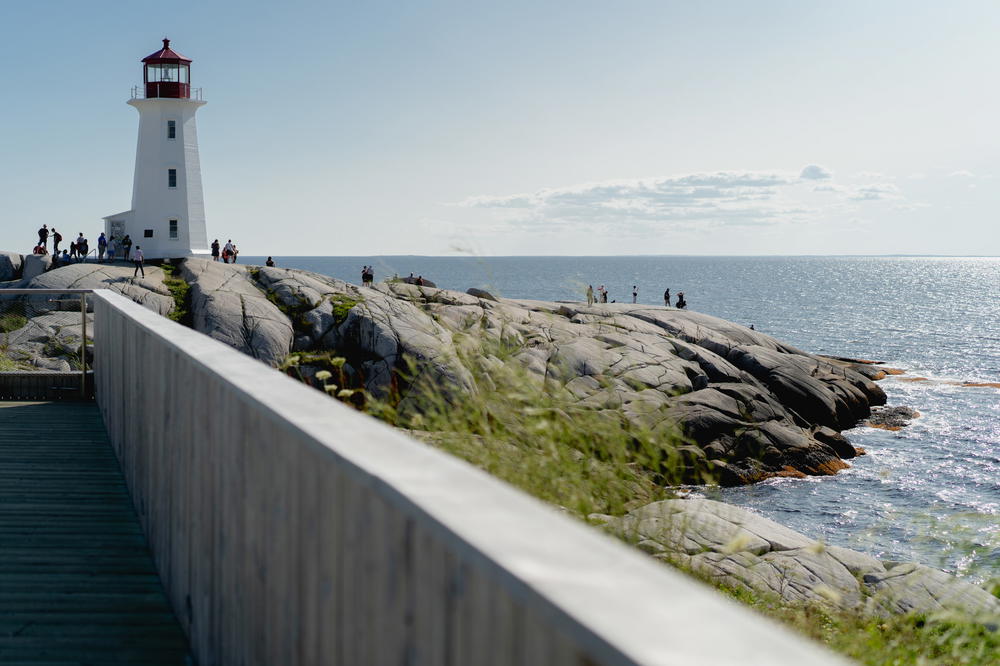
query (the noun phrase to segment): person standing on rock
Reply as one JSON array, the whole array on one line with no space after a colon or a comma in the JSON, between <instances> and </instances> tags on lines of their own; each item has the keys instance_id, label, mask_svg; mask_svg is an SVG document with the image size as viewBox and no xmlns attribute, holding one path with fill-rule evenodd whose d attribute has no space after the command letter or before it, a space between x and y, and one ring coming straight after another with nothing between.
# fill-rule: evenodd
<instances>
[{"instance_id":1,"label":"person standing on rock","mask_svg":"<svg viewBox=\"0 0 1000 666\"><path fill-rule=\"evenodd\" d=\"M117 241L114 235L109 237L107 247L107 258L109 263L114 263L115 256L117 248Z\"/></svg>"},{"instance_id":2,"label":"person standing on rock","mask_svg":"<svg viewBox=\"0 0 1000 666\"><path fill-rule=\"evenodd\" d=\"M275 267L275 263L272 257L268 256L266 261L265 264L267 267Z\"/></svg>"},{"instance_id":3,"label":"person standing on rock","mask_svg":"<svg viewBox=\"0 0 1000 666\"><path fill-rule=\"evenodd\" d=\"M133 243L128 234L127 233L122 241L122 245L123 257L126 261L129 261L131 257L131 250Z\"/></svg>"},{"instance_id":4,"label":"person standing on rock","mask_svg":"<svg viewBox=\"0 0 1000 666\"><path fill-rule=\"evenodd\" d=\"M220 259L220 244L218 239L215 239L211 245L211 254L213 261L218 262Z\"/></svg>"},{"instance_id":5,"label":"person standing on rock","mask_svg":"<svg viewBox=\"0 0 1000 666\"><path fill-rule=\"evenodd\" d=\"M588 287L586 291L586 295L588 306L593 306L595 301L594 296L594 291L592 285L588 285Z\"/></svg>"},{"instance_id":6,"label":"person standing on rock","mask_svg":"<svg viewBox=\"0 0 1000 666\"><path fill-rule=\"evenodd\" d=\"M76 241L77 247L77 252L79 260L85 262L88 254L89 254L89 243L87 238L80 232Z\"/></svg>"},{"instance_id":7,"label":"person standing on rock","mask_svg":"<svg viewBox=\"0 0 1000 666\"><path fill-rule=\"evenodd\" d=\"M145 278L143 265L144 257L141 246L136 245L133 260L135 266L134 277L141 273L142 277Z\"/></svg>"},{"instance_id":8,"label":"person standing on rock","mask_svg":"<svg viewBox=\"0 0 1000 666\"><path fill-rule=\"evenodd\" d=\"M687 303L684 297L684 293L679 291L676 306L679 309L686 309Z\"/></svg>"},{"instance_id":9,"label":"person standing on rock","mask_svg":"<svg viewBox=\"0 0 1000 666\"><path fill-rule=\"evenodd\" d=\"M105 255L107 251L107 239L103 231L98 238L98 262L103 264Z\"/></svg>"},{"instance_id":10,"label":"person standing on rock","mask_svg":"<svg viewBox=\"0 0 1000 666\"><path fill-rule=\"evenodd\" d=\"M671 297L669 288L667 288L664 293L664 305L667 307L671 306L670 305Z\"/></svg>"},{"instance_id":11,"label":"person standing on rock","mask_svg":"<svg viewBox=\"0 0 1000 666\"><path fill-rule=\"evenodd\" d=\"M59 245L63 239L62 235L54 228L52 230L53 246L54 244L53 252L53 256L58 255L59 251Z\"/></svg>"},{"instance_id":12,"label":"person standing on rock","mask_svg":"<svg viewBox=\"0 0 1000 666\"><path fill-rule=\"evenodd\" d=\"M598 287L598 293L600 297L600 303L608 303L608 294L607 290L603 284Z\"/></svg>"},{"instance_id":13,"label":"person standing on rock","mask_svg":"<svg viewBox=\"0 0 1000 666\"><path fill-rule=\"evenodd\" d=\"M632 297L632 302L633 304L637 303L637 297L638 293L637 286L633 284Z\"/></svg>"},{"instance_id":14,"label":"person standing on rock","mask_svg":"<svg viewBox=\"0 0 1000 666\"><path fill-rule=\"evenodd\" d=\"M43 246L43 247L47 245L48 235L49 237L49 231L47 225L43 224L43 225L38 231L39 244Z\"/></svg>"}]
</instances>

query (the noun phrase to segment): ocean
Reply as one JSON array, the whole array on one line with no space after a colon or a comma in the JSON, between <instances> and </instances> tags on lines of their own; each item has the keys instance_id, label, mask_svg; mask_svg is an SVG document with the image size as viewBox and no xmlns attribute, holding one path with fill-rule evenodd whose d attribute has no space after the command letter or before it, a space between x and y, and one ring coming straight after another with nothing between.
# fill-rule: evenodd
<instances>
[{"instance_id":1,"label":"ocean","mask_svg":"<svg viewBox=\"0 0 1000 666\"><path fill-rule=\"evenodd\" d=\"M629 301L635 284L640 304L662 304L663 289L684 293L689 308L750 326L809 352L878 360L907 373L881 381L890 405L907 405L922 415L898 433L861 427L844 433L868 454L851 461L851 468L833 477L775 479L749 487L695 492L753 510L815 538L891 560L916 561L979 581L1000 575L1000 389L989 387L963 387L963 383L1000 383L1000 258L876 257L710 257L681 256L601 257L464 257L378 256L370 257L275 257L278 266L306 269L359 284L362 264L374 265L377 281L393 276L420 275L447 289L485 288L498 296L547 300L583 300L587 285L606 285L610 300ZM264 257L241 257L241 263L263 263Z\"/></svg>"}]
</instances>

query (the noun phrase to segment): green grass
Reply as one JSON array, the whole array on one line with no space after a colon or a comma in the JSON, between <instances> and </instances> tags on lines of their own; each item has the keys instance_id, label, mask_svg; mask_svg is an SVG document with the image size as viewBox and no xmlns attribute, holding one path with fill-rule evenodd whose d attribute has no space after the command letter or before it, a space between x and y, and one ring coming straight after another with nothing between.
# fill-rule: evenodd
<instances>
[{"instance_id":1,"label":"green grass","mask_svg":"<svg viewBox=\"0 0 1000 666\"><path fill-rule=\"evenodd\" d=\"M329 297L332 307L332 312L335 322L338 326L345 321L350 310L364 300L360 298L355 298L342 294L331 294Z\"/></svg>"},{"instance_id":2,"label":"green grass","mask_svg":"<svg viewBox=\"0 0 1000 666\"><path fill-rule=\"evenodd\" d=\"M17 330L24 327L28 322L27 318L21 314L13 313L7 313L0 316L0 333L5 333Z\"/></svg>"},{"instance_id":3,"label":"green grass","mask_svg":"<svg viewBox=\"0 0 1000 666\"><path fill-rule=\"evenodd\" d=\"M758 612L777 620L795 630L863 664L875 666L893 665L951 666L955 665L996 666L1000 652L1000 632L974 619L951 613L928 616L914 614L884 618L869 617L816 604L786 604L775 598L732 588L718 588Z\"/></svg>"},{"instance_id":4,"label":"green grass","mask_svg":"<svg viewBox=\"0 0 1000 666\"><path fill-rule=\"evenodd\" d=\"M25 362L12 359L5 355L0 354L0 371L5 372L32 370L36 370L38 369Z\"/></svg>"},{"instance_id":5,"label":"green grass","mask_svg":"<svg viewBox=\"0 0 1000 666\"><path fill-rule=\"evenodd\" d=\"M436 370L416 363L401 381L407 388L405 401L397 395L367 402L366 411L432 445L449 452L543 500L556 504L583 519L592 512L619 515L639 506L673 496L670 487L695 475L708 480L712 472L690 455L677 431L655 432L632 424L615 411L600 411L575 405L568 395L512 364L502 364L473 374L478 390L469 392L457 387L443 391ZM466 367L477 367L477 358L464 358Z\"/></svg>"},{"instance_id":6,"label":"green grass","mask_svg":"<svg viewBox=\"0 0 1000 666\"><path fill-rule=\"evenodd\" d=\"M176 268L168 263L163 263L160 267L164 274L164 284L169 290L174 300L174 308L167 316L172 320L189 327L193 326L193 315L191 309L190 285L179 275Z\"/></svg>"},{"instance_id":7,"label":"green grass","mask_svg":"<svg viewBox=\"0 0 1000 666\"><path fill-rule=\"evenodd\" d=\"M442 385L439 372L416 361L393 385L405 387L405 400L397 387L382 399L356 400L359 390L344 390L343 359L336 360L323 378L328 392L438 448L445 450L541 499L561 507L582 520L592 513L620 515L636 507L673 496L672 485L695 478L710 481L712 472L700 458L692 455L677 431L653 432L628 423L617 411L599 411L575 405L558 387L530 376L509 358L518 349L496 346L462 357L463 365L471 369L476 391ZM846 656L868 665L995 665L1000 651L1000 634L974 619L950 613L931 617L914 615L875 618L818 604L791 604L769 596L707 582L755 611L772 618ZM490 356L499 361L486 372L479 360ZM299 355L294 363L315 364L315 358ZM667 603L684 603L680 600L663 600Z\"/></svg>"}]
</instances>

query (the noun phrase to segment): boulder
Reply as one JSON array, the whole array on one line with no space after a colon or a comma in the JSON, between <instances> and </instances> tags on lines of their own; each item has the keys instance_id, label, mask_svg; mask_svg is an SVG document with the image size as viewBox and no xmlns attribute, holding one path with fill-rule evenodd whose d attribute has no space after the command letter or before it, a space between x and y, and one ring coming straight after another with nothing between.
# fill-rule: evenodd
<instances>
[{"instance_id":1,"label":"boulder","mask_svg":"<svg viewBox=\"0 0 1000 666\"><path fill-rule=\"evenodd\" d=\"M435 283L425 278L419 277L408 277L399 279L401 282L413 285L422 287L435 288L437 287L436 283Z\"/></svg>"},{"instance_id":2,"label":"boulder","mask_svg":"<svg viewBox=\"0 0 1000 666\"><path fill-rule=\"evenodd\" d=\"M787 602L815 602L874 615L898 614L910 612L930 613L948 609L974 614L1000 614L1000 601L983 589L942 572L921 565L883 562L863 553L821 543L747 510L701 498L660 501L638 508L619 518L594 515L592 519L656 557L691 569L701 575L731 587L744 588L759 594L776 596Z\"/></svg>"},{"instance_id":3,"label":"boulder","mask_svg":"<svg viewBox=\"0 0 1000 666\"><path fill-rule=\"evenodd\" d=\"M0 251L0 282L9 281L20 279L22 274L24 257L19 254L10 252Z\"/></svg>"},{"instance_id":4,"label":"boulder","mask_svg":"<svg viewBox=\"0 0 1000 666\"><path fill-rule=\"evenodd\" d=\"M245 266L221 263L199 258L188 258L181 265L181 275L190 284L191 305L194 328L270 365L277 365L286 358L292 347L294 332L288 317L254 284Z\"/></svg>"},{"instance_id":5,"label":"boulder","mask_svg":"<svg viewBox=\"0 0 1000 666\"><path fill-rule=\"evenodd\" d=\"M24 280L29 280L42 274L50 268L51 264L51 255L24 255L22 275Z\"/></svg>"},{"instance_id":6,"label":"boulder","mask_svg":"<svg viewBox=\"0 0 1000 666\"><path fill-rule=\"evenodd\" d=\"M492 301L497 301L497 299L488 291L476 288L472 287L474 288L470 288L465 292L469 295L479 298Z\"/></svg>"}]
</instances>

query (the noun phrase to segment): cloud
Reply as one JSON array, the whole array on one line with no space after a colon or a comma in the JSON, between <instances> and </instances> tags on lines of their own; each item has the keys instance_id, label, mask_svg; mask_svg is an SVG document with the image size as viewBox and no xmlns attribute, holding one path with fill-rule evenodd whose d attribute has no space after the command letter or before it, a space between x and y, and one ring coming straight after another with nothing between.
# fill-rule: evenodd
<instances>
[{"instance_id":1,"label":"cloud","mask_svg":"<svg viewBox=\"0 0 1000 666\"><path fill-rule=\"evenodd\" d=\"M897 187L889 182L870 183L857 187L836 184L827 170L811 164L799 173L780 171L725 171L586 183L519 194L474 196L452 205L489 210L493 221L511 229L553 232L568 230L624 235L653 235L669 230L705 231L724 228L810 223L824 216L844 213L858 202L903 198Z\"/></svg>"},{"instance_id":2,"label":"cloud","mask_svg":"<svg viewBox=\"0 0 1000 666\"><path fill-rule=\"evenodd\" d=\"M975 176L973 173L967 170L959 170L949 173L948 176L950 178L974 178Z\"/></svg>"},{"instance_id":3,"label":"cloud","mask_svg":"<svg viewBox=\"0 0 1000 666\"><path fill-rule=\"evenodd\" d=\"M854 201L871 201L887 199L896 199L903 198L899 189L894 183L878 183L854 188L853 193L849 198Z\"/></svg>"},{"instance_id":4,"label":"cloud","mask_svg":"<svg viewBox=\"0 0 1000 666\"><path fill-rule=\"evenodd\" d=\"M802 179L811 180L826 180L832 178L832 174L826 169L817 165L808 165L802 169L799 177Z\"/></svg>"},{"instance_id":5,"label":"cloud","mask_svg":"<svg viewBox=\"0 0 1000 666\"><path fill-rule=\"evenodd\" d=\"M855 174L853 178L860 180L877 180L879 181L892 180L892 178L878 172L863 171Z\"/></svg>"}]
</instances>

